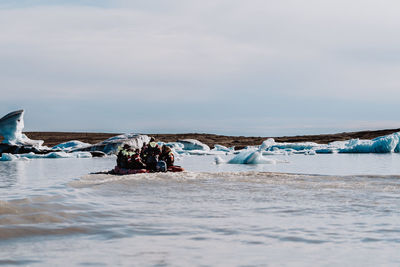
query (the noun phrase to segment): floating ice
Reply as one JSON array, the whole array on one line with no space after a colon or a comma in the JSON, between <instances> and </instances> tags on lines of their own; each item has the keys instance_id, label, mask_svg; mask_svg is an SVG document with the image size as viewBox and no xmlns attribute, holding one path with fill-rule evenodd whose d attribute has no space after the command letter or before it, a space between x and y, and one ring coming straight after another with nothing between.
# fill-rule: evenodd
<instances>
[{"instance_id":1,"label":"floating ice","mask_svg":"<svg viewBox=\"0 0 400 267\"><path fill-rule=\"evenodd\" d=\"M220 151L224 152L231 153L234 151L234 148L228 148L224 146L216 144L212 150L213 151Z\"/></svg>"},{"instance_id":2,"label":"floating ice","mask_svg":"<svg viewBox=\"0 0 400 267\"><path fill-rule=\"evenodd\" d=\"M277 161L273 159L269 159L264 157L262 152L259 150L255 150L250 148L243 151L236 155L236 156L227 162L230 164L276 164Z\"/></svg>"},{"instance_id":3,"label":"floating ice","mask_svg":"<svg viewBox=\"0 0 400 267\"><path fill-rule=\"evenodd\" d=\"M27 145L39 148L42 146L43 142L42 140L33 140L29 139L26 135L22 133L24 126L24 120L23 118L24 114L24 110L19 110L10 113L6 115L0 119L0 135L4 137L3 143L11 145Z\"/></svg>"},{"instance_id":4,"label":"floating ice","mask_svg":"<svg viewBox=\"0 0 400 267\"><path fill-rule=\"evenodd\" d=\"M0 161L11 161L19 159L17 158L19 157L15 156L12 154L7 153L3 153L1 159L0 157Z\"/></svg>"},{"instance_id":5,"label":"floating ice","mask_svg":"<svg viewBox=\"0 0 400 267\"><path fill-rule=\"evenodd\" d=\"M53 152L45 154L37 154L30 152L32 153L20 154L15 154L15 155L7 153L3 153L1 159L0 157L0 161L9 161L29 159L40 159L47 158L45 159L66 158L92 158L92 156L90 152L75 152L71 153L61 152Z\"/></svg>"},{"instance_id":6,"label":"floating ice","mask_svg":"<svg viewBox=\"0 0 400 267\"><path fill-rule=\"evenodd\" d=\"M183 139L185 140L180 140L177 142L183 144L183 150L198 150L209 151L210 149L210 147L209 146L205 144L200 142L200 141L193 139Z\"/></svg>"},{"instance_id":7,"label":"floating ice","mask_svg":"<svg viewBox=\"0 0 400 267\"><path fill-rule=\"evenodd\" d=\"M55 150L59 149L65 152L69 152L74 150L81 149L91 146L91 144L82 142L77 140L70 140L72 141L64 142L53 147L51 148Z\"/></svg>"},{"instance_id":8,"label":"floating ice","mask_svg":"<svg viewBox=\"0 0 400 267\"><path fill-rule=\"evenodd\" d=\"M216 156L218 157L215 157L215 162L217 165L225 163L227 161L223 160L220 156Z\"/></svg>"},{"instance_id":9,"label":"floating ice","mask_svg":"<svg viewBox=\"0 0 400 267\"><path fill-rule=\"evenodd\" d=\"M177 142L168 142L170 143L165 143L163 144L171 148L176 151L183 151L184 147L185 146L181 143Z\"/></svg>"},{"instance_id":10,"label":"floating ice","mask_svg":"<svg viewBox=\"0 0 400 267\"><path fill-rule=\"evenodd\" d=\"M274 138L269 138L261 144L260 149L265 150L270 150L268 151L279 149L292 149L297 151L304 150L310 150L320 146L322 145L313 142L293 143L281 143L275 142Z\"/></svg>"},{"instance_id":11,"label":"floating ice","mask_svg":"<svg viewBox=\"0 0 400 267\"><path fill-rule=\"evenodd\" d=\"M293 143L283 143L275 142L274 139L269 139L263 142L259 148L263 151L263 154L271 152L274 153L284 152L291 153L313 155L313 154L332 153L400 153L400 132L368 140L353 139L345 141L337 141L326 144L318 144L313 142Z\"/></svg>"},{"instance_id":12,"label":"floating ice","mask_svg":"<svg viewBox=\"0 0 400 267\"><path fill-rule=\"evenodd\" d=\"M228 162L232 164L259 164L276 163L276 161L272 159L268 159L263 156L267 155L294 154L315 155L325 153L400 153L400 133L394 133L389 135L380 137L370 140L363 140L355 139L344 141L338 141L327 144L318 144L313 142L295 143L280 143L271 138L263 142L258 148L250 147L243 150Z\"/></svg>"},{"instance_id":13,"label":"floating ice","mask_svg":"<svg viewBox=\"0 0 400 267\"><path fill-rule=\"evenodd\" d=\"M144 143L148 143L151 139L146 135L135 134L131 133L132 134L125 134L112 137L106 140L99 143L75 150L73 151L99 151L103 152L107 154L116 154L118 150L119 147L125 144L131 145L130 146L134 149L139 148L139 149L143 147Z\"/></svg>"},{"instance_id":14,"label":"floating ice","mask_svg":"<svg viewBox=\"0 0 400 267\"><path fill-rule=\"evenodd\" d=\"M224 155L228 153L233 153L234 151L235 150L219 145L215 145L215 148L211 150L209 146L197 140L193 139L183 139L185 140L180 140L176 142L173 142L165 143L165 145L171 147L174 151L175 153L185 155Z\"/></svg>"},{"instance_id":15,"label":"floating ice","mask_svg":"<svg viewBox=\"0 0 400 267\"><path fill-rule=\"evenodd\" d=\"M185 151L179 151L180 154L187 155L201 155L199 156L206 155L226 155L227 153L223 151L215 151L211 150L207 151L201 150L189 150Z\"/></svg>"},{"instance_id":16,"label":"floating ice","mask_svg":"<svg viewBox=\"0 0 400 267\"><path fill-rule=\"evenodd\" d=\"M339 153L388 153L399 152L399 133L395 133L390 135L379 137L372 140L365 140L353 139L348 141L344 144L344 148L339 149Z\"/></svg>"}]
</instances>

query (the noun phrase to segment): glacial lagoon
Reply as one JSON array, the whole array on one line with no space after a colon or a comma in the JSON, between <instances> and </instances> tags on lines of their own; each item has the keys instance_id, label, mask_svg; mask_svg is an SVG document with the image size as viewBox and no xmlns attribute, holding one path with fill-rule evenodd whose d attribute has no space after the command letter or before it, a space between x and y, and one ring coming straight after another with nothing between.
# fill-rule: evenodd
<instances>
[{"instance_id":1,"label":"glacial lagoon","mask_svg":"<svg viewBox=\"0 0 400 267\"><path fill-rule=\"evenodd\" d=\"M96 158L28 159L0 162L0 265L46 266L134 266L152 265L161 266L189 266L294 265L299 266L322 265L349 265L354 266L399 265L398 247L400 243L400 166L398 153L383 154L323 154L313 155L297 154L267 155L263 157L275 160L276 164L215 164L215 155L187 155L179 157L177 163L188 171L181 173L160 173L117 176L90 173L113 168L116 157ZM220 154L224 163L235 156Z\"/></svg>"}]
</instances>

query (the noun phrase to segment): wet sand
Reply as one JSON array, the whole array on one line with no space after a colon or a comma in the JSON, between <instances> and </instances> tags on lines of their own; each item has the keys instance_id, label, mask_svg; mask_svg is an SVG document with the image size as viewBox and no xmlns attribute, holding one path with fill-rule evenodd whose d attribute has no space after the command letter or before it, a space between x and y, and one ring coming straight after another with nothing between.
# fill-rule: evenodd
<instances>
[{"instance_id":1,"label":"wet sand","mask_svg":"<svg viewBox=\"0 0 400 267\"><path fill-rule=\"evenodd\" d=\"M210 134L189 133L181 134L151 134L147 133L147 135L154 136L157 140L165 142L171 142L183 139L196 139L208 145L213 148L215 144L223 145L229 147L234 146L237 150L246 147L246 146L259 145L265 140L272 137L257 137L233 136L229 136ZM347 132L332 134L293 136L273 137L278 142L315 142L321 144L326 144L335 141L341 141L358 138L361 139L371 139L396 132L400 132L400 129L387 129L383 130L351 132ZM120 134L118 133L97 133L75 132L24 132L28 137L35 140L44 140L44 145L51 146L70 140L77 140L88 143L95 144L113 136Z\"/></svg>"}]
</instances>

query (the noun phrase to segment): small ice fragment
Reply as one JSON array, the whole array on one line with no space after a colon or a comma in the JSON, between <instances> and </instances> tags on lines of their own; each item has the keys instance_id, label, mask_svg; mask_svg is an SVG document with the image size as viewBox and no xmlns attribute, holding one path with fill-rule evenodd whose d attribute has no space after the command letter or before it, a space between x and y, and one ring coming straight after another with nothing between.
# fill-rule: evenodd
<instances>
[{"instance_id":1,"label":"small ice fragment","mask_svg":"<svg viewBox=\"0 0 400 267\"><path fill-rule=\"evenodd\" d=\"M220 156L216 156L215 158L215 162L217 165L225 163L226 161L221 158Z\"/></svg>"}]
</instances>

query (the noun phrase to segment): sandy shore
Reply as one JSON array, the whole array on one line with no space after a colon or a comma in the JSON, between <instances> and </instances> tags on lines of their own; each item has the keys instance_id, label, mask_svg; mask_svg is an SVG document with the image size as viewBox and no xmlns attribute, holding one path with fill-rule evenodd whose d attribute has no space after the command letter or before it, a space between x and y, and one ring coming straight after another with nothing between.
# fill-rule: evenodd
<instances>
[{"instance_id":1,"label":"sandy shore","mask_svg":"<svg viewBox=\"0 0 400 267\"><path fill-rule=\"evenodd\" d=\"M185 134L146 134L153 136L158 140L168 142L177 141L181 139L196 139L208 145L212 148L215 144L219 144L229 147L235 146L236 149L240 149L246 146L255 145L260 145L262 142L271 137L256 137L234 136L229 136L210 134L187 133ZM356 138L363 139L370 139L400 131L400 129L387 129L383 130L351 132L346 132L334 134L309 135L299 136L294 136L272 137L279 142L314 142L324 144L334 141L342 141ZM96 133L74 132L24 132L28 137L35 140L44 140L46 145L50 147L63 142L71 140L78 140L93 144L119 134L120 133Z\"/></svg>"}]
</instances>

